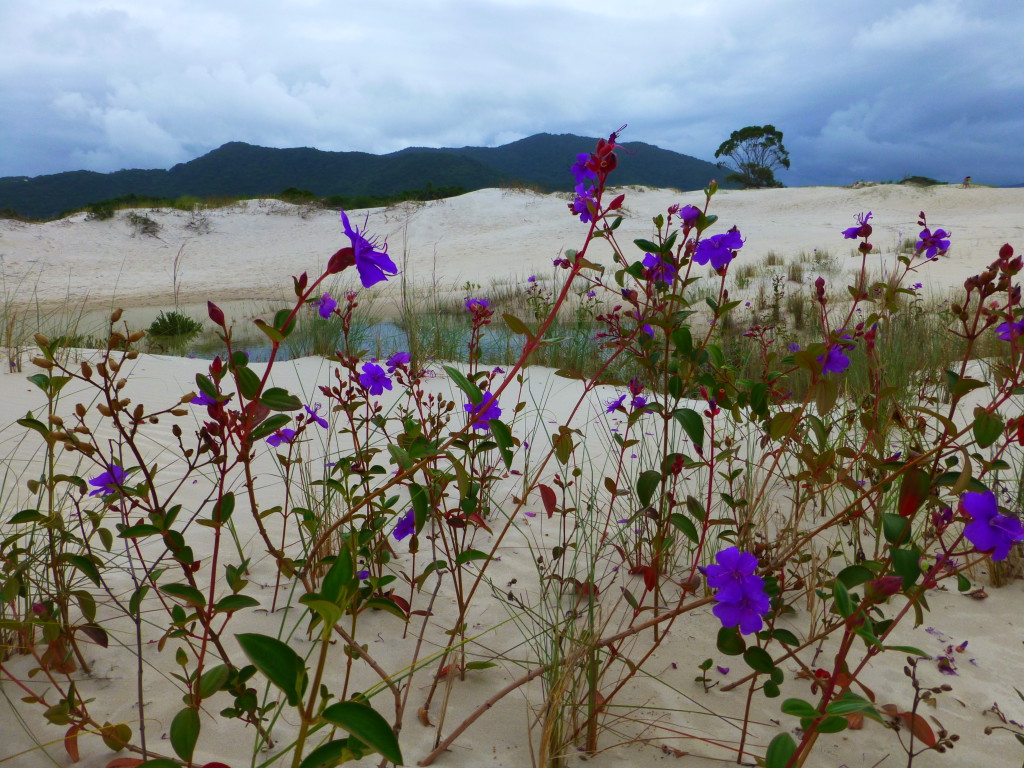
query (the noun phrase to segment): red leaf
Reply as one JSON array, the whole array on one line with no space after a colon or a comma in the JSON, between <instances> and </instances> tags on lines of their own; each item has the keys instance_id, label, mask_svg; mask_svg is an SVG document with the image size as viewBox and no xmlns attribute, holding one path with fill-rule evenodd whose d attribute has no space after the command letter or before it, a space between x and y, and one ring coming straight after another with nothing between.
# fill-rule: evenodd
<instances>
[{"instance_id":1,"label":"red leaf","mask_svg":"<svg viewBox=\"0 0 1024 768\"><path fill-rule=\"evenodd\" d=\"M649 566L645 566L643 570L645 589L649 592L655 589L657 582L657 575L655 569Z\"/></svg>"},{"instance_id":2,"label":"red leaf","mask_svg":"<svg viewBox=\"0 0 1024 768\"><path fill-rule=\"evenodd\" d=\"M80 760L77 734L81 727L80 725L76 724L70 727L66 733L64 740L65 749L70 759L74 763Z\"/></svg>"},{"instance_id":3,"label":"red leaf","mask_svg":"<svg viewBox=\"0 0 1024 768\"><path fill-rule=\"evenodd\" d=\"M129 757L119 757L121 758L116 758L108 763L105 768L135 768L144 762L142 759Z\"/></svg>"},{"instance_id":4,"label":"red leaf","mask_svg":"<svg viewBox=\"0 0 1024 768\"><path fill-rule=\"evenodd\" d=\"M548 486L542 484L538 486L541 494L542 499L548 518L552 517L556 509L557 499L555 492Z\"/></svg>"},{"instance_id":5,"label":"red leaf","mask_svg":"<svg viewBox=\"0 0 1024 768\"><path fill-rule=\"evenodd\" d=\"M899 516L908 517L914 514L924 501L930 490L931 479L929 474L921 469L915 468L908 471L904 476L900 490L898 508Z\"/></svg>"},{"instance_id":6,"label":"red leaf","mask_svg":"<svg viewBox=\"0 0 1024 768\"><path fill-rule=\"evenodd\" d=\"M937 740L931 728L925 719L921 715L914 713L907 713L901 712L899 716L908 723L916 738L917 738L929 747L933 747L937 744Z\"/></svg>"}]
</instances>

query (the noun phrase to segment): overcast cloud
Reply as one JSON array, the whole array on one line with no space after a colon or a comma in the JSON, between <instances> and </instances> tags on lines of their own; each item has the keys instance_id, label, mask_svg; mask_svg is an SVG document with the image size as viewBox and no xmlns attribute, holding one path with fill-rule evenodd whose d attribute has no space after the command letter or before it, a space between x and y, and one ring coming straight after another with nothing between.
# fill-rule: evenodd
<instances>
[{"instance_id":1,"label":"overcast cloud","mask_svg":"<svg viewBox=\"0 0 1024 768\"><path fill-rule=\"evenodd\" d=\"M0 4L0 176L44 174L76 169L167 168L235 140L266 146L390 152L408 146L494 146L539 132L602 135L628 122L624 139L643 141L708 160L732 129L770 123L784 132L793 168L778 175L787 185L844 184L861 179L890 180L917 173L952 182L970 173L978 183L1024 183L1024 55L1024 3L1001 0L930 0L926 2L786 0L619 0L162 0L158 3L112 0L3 0Z\"/></svg>"}]
</instances>

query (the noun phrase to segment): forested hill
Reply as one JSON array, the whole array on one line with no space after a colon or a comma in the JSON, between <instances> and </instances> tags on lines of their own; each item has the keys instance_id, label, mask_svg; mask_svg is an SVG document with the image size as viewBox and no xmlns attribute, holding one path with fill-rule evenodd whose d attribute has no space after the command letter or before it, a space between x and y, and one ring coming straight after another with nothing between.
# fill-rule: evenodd
<instances>
[{"instance_id":1,"label":"forested hill","mask_svg":"<svg viewBox=\"0 0 1024 768\"><path fill-rule=\"evenodd\" d=\"M467 191L506 184L520 184L548 191L569 189L573 185L569 169L577 153L591 151L597 139L572 135L539 134L498 147L410 148L382 156L359 152L331 152L308 148L274 149L232 141L200 157L167 170L125 170L109 173L74 171L36 177L0 177L0 208L30 219L50 218L98 202L131 195L158 199L274 196L287 189L307 190L321 197L389 197L406 191L430 188L456 188ZM614 178L616 184L697 189L705 187L710 180L725 175L715 164L639 142L626 142L619 153L620 164Z\"/></svg>"}]
</instances>

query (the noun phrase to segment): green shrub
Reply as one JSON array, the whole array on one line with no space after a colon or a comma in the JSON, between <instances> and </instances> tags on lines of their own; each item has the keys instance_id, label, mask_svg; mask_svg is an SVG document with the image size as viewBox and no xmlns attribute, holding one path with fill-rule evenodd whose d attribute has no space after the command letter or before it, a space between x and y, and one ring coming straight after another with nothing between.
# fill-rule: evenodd
<instances>
[{"instance_id":1,"label":"green shrub","mask_svg":"<svg viewBox=\"0 0 1024 768\"><path fill-rule=\"evenodd\" d=\"M151 336L192 338L202 331L202 323L175 310L168 312L161 312L149 327L148 332Z\"/></svg>"}]
</instances>

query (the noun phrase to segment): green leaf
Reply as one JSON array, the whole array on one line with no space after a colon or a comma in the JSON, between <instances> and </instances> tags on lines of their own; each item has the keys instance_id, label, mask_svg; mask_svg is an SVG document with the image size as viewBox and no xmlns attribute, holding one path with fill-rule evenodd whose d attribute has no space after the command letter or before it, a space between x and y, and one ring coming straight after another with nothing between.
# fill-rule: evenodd
<instances>
[{"instance_id":1,"label":"green leaf","mask_svg":"<svg viewBox=\"0 0 1024 768\"><path fill-rule=\"evenodd\" d=\"M485 560L489 559L489 555L481 551L473 549L469 549L459 553L455 559L455 564L460 565L468 562L480 560Z\"/></svg>"},{"instance_id":2,"label":"green leaf","mask_svg":"<svg viewBox=\"0 0 1024 768\"><path fill-rule=\"evenodd\" d=\"M448 375L456 384L469 398L472 404L478 405L482 402L483 395L480 389L456 368L446 365L442 367Z\"/></svg>"},{"instance_id":3,"label":"green leaf","mask_svg":"<svg viewBox=\"0 0 1024 768\"><path fill-rule=\"evenodd\" d=\"M701 415L695 411L689 408L678 408L673 414L674 418L678 421L689 438L696 446L703 447L704 433L704 425Z\"/></svg>"},{"instance_id":4,"label":"green leaf","mask_svg":"<svg viewBox=\"0 0 1024 768\"><path fill-rule=\"evenodd\" d=\"M758 672L769 673L776 667L770 655L764 649L757 646L750 646L744 651L743 656L745 662L753 669Z\"/></svg>"},{"instance_id":5,"label":"green leaf","mask_svg":"<svg viewBox=\"0 0 1024 768\"><path fill-rule=\"evenodd\" d=\"M261 397L259 402L271 409L277 411L294 411L302 408L302 404L300 400L283 389L278 387L273 387L266 390Z\"/></svg>"},{"instance_id":6,"label":"green leaf","mask_svg":"<svg viewBox=\"0 0 1024 768\"><path fill-rule=\"evenodd\" d=\"M260 605L259 601L252 597L244 595L235 594L224 597L215 604L215 612L231 612L250 607L256 607Z\"/></svg>"},{"instance_id":7,"label":"green leaf","mask_svg":"<svg viewBox=\"0 0 1024 768\"><path fill-rule=\"evenodd\" d=\"M796 635L787 629L775 627L771 633L771 638L780 642L785 645L795 647L800 645L800 642Z\"/></svg>"},{"instance_id":8,"label":"green leaf","mask_svg":"<svg viewBox=\"0 0 1024 768\"><path fill-rule=\"evenodd\" d=\"M895 573L903 578L903 589L906 590L914 584L922 572L919 563L920 554L916 547L906 549L891 548L892 557L893 569Z\"/></svg>"},{"instance_id":9,"label":"green leaf","mask_svg":"<svg viewBox=\"0 0 1024 768\"><path fill-rule=\"evenodd\" d=\"M292 309L280 309L275 313L274 322L274 327L280 331L284 337L289 336L296 327L296 319L297 315L292 315ZM289 320L289 315L292 318Z\"/></svg>"},{"instance_id":10,"label":"green leaf","mask_svg":"<svg viewBox=\"0 0 1024 768\"><path fill-rule=\"evenodd\" d=\"M6 522L13 525L30 523L34 523L46 520L45 516L35 509L26 509L16 513Z\"/></svg>"},{"instance_id":11,"label":"green leaf","mask_svg":"<svg viewBox=\"0 0 1024 768\"><path fill-rule=\"evenodd\" d=\"M717 647L719 651L726 655L735 656L742 655L746 647L745 642L740 634L738 627L723 627L719 629L717 637Z\"/></svg>"},{"instance_id":12,"label":"green leaf","mask_svg":"<svg viewBox=\"0 0 1024 768\"><path fill-rule=\"evenodd\" d=\"M219 401L221 397L212 381L206 376L200 373L196 373L196 380L197 386L201 392L207 395L211 398Z\"/></svg>"},{"instance_id":13,"label":"green leaf","mask_svg":"<svg viewBox=\"0 0 1024 768\"><path fill-rule=\"evenodd\" d=\"M280 344L284 340L284 336L279 330L268 324L263 319L256 319L252 322L264 332L271 341L276 344Z\"/></svg>"},{"instance_id":14,"label":"green leaf","mask_svg":"<svg viewBox=\"0 0 1024 768\"><path fill-rule=\"evenodd\" d=\"M654 493L662 479L661 473L655 470L645 470L640 476L637 482L637 493L641 506L645 507L649 505Z\"/></svg>"},{"instance_id":15,"label":"green leaf","mask_svg":"<svg viewBox=\"0 0 1024 768\"><path fill-rule=\"evenodd\" d=\"M797 423L798 417L797 413L791 411L789 412L781 412L775 415L769 423L768 428L769 436L774 440L780 440L785 436L792 433Z\"/></svg>"},{"instance_id":16,"label":"green leaf","mask_svg":"<svg viewBox=\"0 0 1024 768\"><path fill-rule=\"evenodd\" d=\"M777 698L781 693L780 685L771 680L766 680L763 686L763 692L766 698Z\"/></svg>"},{"instance_id":17,"label":"green leaf","mask_svg":"<svg viewBox=\"0 0 1024 768\"><path fill-rule=\"evenodd\" d=\"M224 664L220 664L209 668L202 675L199 680L198 689L199 696L204 699L208 698L221 689L230 676L230 667Z\"/></svg>"},{"instance_id":18,"label":"green leaf","mask_svg":"<svg viewBox=\"0 0 1024 768\"><path fill-rule=\"evenodd\" d=\"M503 318L511 331L518 335L525 335L530 341L534 338L533 334L522 320L515 316L508 313L504 313Z\"/></svg>"},{"instance_id":19,"label":"green leaf","mask_svg":"<svg viewBox=\"0 0 1024 768\"><path fill-rule=\"evenodd\" d=\"M881 723L882 718L870 700L848 690L827 706L825 712L830 715L846 715L854 713L861 713Z\"/></svg>"},{"instance_id":20,"label":"green leaf","mask_svg":"<svg viewBox=\"0 0 1024 768\"><path fill-rule=\"evenodd\" d=\"M304 663L297 653L285 643L273 637L253 633L237 634L236 639L246 656L267 679L284 692L290 706L299 706L308 683L308 678Z\"/></svg>"},{"instance_id":21,"label":"green leaf","mask_svg":"<svg viewBox=\"0 0 1024 768\"><path fill-rule=\"evenodd\" d=\"M771 740L765 756L765 768L784 768L788 764L795 753L797 746L791 735L787 733L780 733Z\"/></svg>"},{"instance_id":22,"label":"green leaf","mask_svg":"<svg viewBox=\"0 0 1024 768\"><path fill-rule=\"evenodd\" d=\"M158 587L161 592L196 607L202 607L206 605L206 599L198 589L187 584L169 584Z\"/></svg>"},{"instance_id":23,"label":"green leaf","mask_svg":"<svg viewBox=\"0 0 1024 768\"><path fill-rule=\"evenodd\" d=\"M891 513L882 513L882 522L883 534L887 542L893 545L897 545L901 543L909 536L910 530L910 520Z\"/></svg>"},{"instance_id":24,"label":"green leaf","mask_svg":"<svg viewBox=\"0 0 1024 768\"><path fill-rule=\"evenodd\" d=\"M403 471L407 471L413 466L413 462L407 451L401 447L390 442L387 447L394 463Z\"/></svg>"},{"instance_id":25,"label":"green leaf","mask_svg":"<svg viewBox=\"0 0 1024 768\"><path fill-rule=\"evenodd\" d=\"M69 563L86 575L94 585L99 586L101 583L99 571L91 558L81 555L67 554L63 554L58 557L57 561L61 563Z\"/></svg>"},{"instance_id":26,"label":"green leaf","mask_svg":"<svg viewBox=\"0 0 1024 768\"><path fill-rule=\"evenodd\" d=\"M404 621L408 621L408 616L400 606L392 600L387 598L374 597L369 599L363 605L367 609L381 610L391 614Z\"/></svg>"},{"instance_id":27,"label":"green leaf","mask_svg":"<svg viewBox=\"0 0 1024 768\"><path fill-rule=\"evenodd\" d=\"M235 373L238 383L239 390L245 399L251 400L258 394L261 384L260 377L251 369L246 367L244 368L236 368Z\"/></svg>"},{"instance_id":28,"label":"green leaf","mask_svg":"<svg viewBox=\"0 0 1024 768\"><path fill-rule=\"evenodd\" d=\"M352 701L347 701L334 704L326 708L321 715L323 719L341 728L379 752L384 757L397 765L404 764L398 742L388 722L368 705Z\"/></svg>"},{"instance_id":29,"label":"green leaf","mask_svg":"<svg viewBox=\"0 0 1024 768\"><path fill-rule=\"evenodd\" d=\"M699 535L694 524L691 520L680 513L673 513L669 518L670 523L681 532L694 544L699 544Z\"/></svg>"},{"instance_id":30,"label":"green leaf","mask_svg":"<svg viewBox=\"0 0 1024 768\"><path fill-rule=\"evenodd\" d=\"M1003 420L997 414L989 412L982 406L978 406L974 412L973 434L980 448L985 448L991 445L1002 435L1004 428Z\"/></svg>"},{"instance_id":31,"label":"green leaf","mask_svg":"<svg viewBox=\"0 0 1024 768\"><path fill-rule=\"evenodd\" d=\"M474 661L472 662L468 662L465 666L465 670L482 670L498 666L495 662Z\"/></svg>"},{"instance_id":32,"label":"green leaf","mask_svg":"<svg viewBox=\"0 0 1024 768\"><path fill-rule=\"evenodd\" d=\"M266 419L253 429L250 435L251 442L255 442L269 436L291 421L291 417L283 414L274 414Z\"/></svg>"},{"instance_id":33,"label":"green leaf","mask_svg":"<svg viewBox=\"0 0 1024 768\"><path fill-rule=\"evenodd\" d=\"M831 715L826 717L818 723L815 729L817 732L826 734L831 733L837 733L845 730L848 726L848 722L845 717Z\"/></svg>"},{"instance_id":34,"label":"green leaf","mask_svg":"<svg viewBox=\"0 0 1024 768\"><path fill-rule=\"evenodd\" d=\"M819 714L816 708L808 702L797 698L789 698L784 701L781 706L781 712L801 718L817 718Z\"/></svg>"},{"instance_id":35,"label":"green leaf","mask_svg":"<svg viewBox=\"0 0 1024 768\"><path fill-rule=\"evenodd\" d=\"M165 758L156 758L158 759L149 760L138 764L135 768L181 768L181 766L175 761Z\"/></svg>"},{"instance_id":36,"label":"green leaf","mask_svg":"<svg viewBox=\"0 0 1024 768\"><path fill-rule=\"evenodd\" d=\"M169 736L172 747L177 755L183 760L190 761L199 736L201 724L198 712L191 708L185 708L178 712L173 719L170 727Z\"/></svg>"},{"instance_id":37,"label":"green leaf","mask_svg":"<svg viewBox=\"0 0 1024 768\"><path fill-rule=\"evenodd\" d=\"M639 238L633 241L638 248L643 251L654 254L659 254L662 252L660 246L650 240Z\"/></svg>"},{"instance_id":38,"label":"green leaf","mask_svg":"<svg viewBox=\"0 0 1024 768\"><path fill-rule=\"evenodd\" d=\"M330 741L319 746L307 755L300 764L300 768L332 768L346 761L351 755L348 738Z\"/></svg>"},{"instance_id":39,"label":"green leaf","mask_svg":"<svg viewBox=\"0 0 1024 768\"><path fill-rule=\"evenodd\" d=\"M229 491L219 500L215 504L212 518L214 522L221 523L227 523L233 512L235 504L235 498L234 493Z\"/></svg>"},{"instance_id":40,"label":"green leaf","mask_svg":"<svg viewBox=\"0 0 1024 768\"><path fill-rule=\"evenodd\" d=\"M854 613L854 607L850 595L842 581L836 580L834 584L833 593L835 605L841 616L848 618Z\"/></svg>"},{"instance_id":41,"label":"green leaf","mask_svg":"<svg viewBox=\"0 0 1024 768\"><path fill-rule=\"evenodd\" d=\"M841 571L835 578L842 583L846 588L851 589L856 587L875 578L875 574L869 569L861 565L851 565Z\"/></svg>"},{"instance_id":42,"label":"green leaf","mask_svg":"<svg viewBox=\"0 0 1024 768\"><path fill-rule=\"evenodd\" d=\"M498 446L507 469L511 469L513 454L514 441L510 430L508 426L498 419L495 419L488 422L493 436Z\"/></svg>"}]
</instances>

